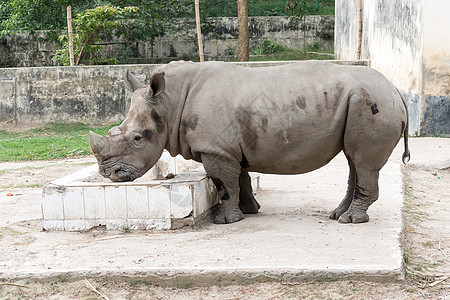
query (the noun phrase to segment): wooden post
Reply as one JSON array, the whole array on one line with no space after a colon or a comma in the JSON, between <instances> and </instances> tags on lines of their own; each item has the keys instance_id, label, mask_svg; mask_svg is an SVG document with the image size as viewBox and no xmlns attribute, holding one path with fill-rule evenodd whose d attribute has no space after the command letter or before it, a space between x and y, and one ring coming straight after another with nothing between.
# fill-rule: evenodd
<instances>
[{"instance_id":1,"label":"wooden post","mask_svg":"<svg viewBox=\"0 0 450 300\"><path fill-rule=\"evenodd\" d=\"M71 8L71 7L72 6L68 6L67 9L67 17L68 29L69 47L70 65L70 66L74 66L74 61L73 42L72 21Z\"/></svg>"},{"instance_id":2,"label":"wooden post","mask_svg":"<svg viewBox=\"0 0 450 300\"><path fill-rule=\"evenodd\" d=\"M204 60L203 45L202 41L201 28L200 19L199 4L199 0L195 0L195 8L196 22L197 32L198 42L199 52L200 62L203 62Z\"/></svg>"},{"instance_id":3,"label":"wooden post","mask_svg":"<svg viewBox=\"0 0 450 300\"><path fill-rule=\"evenodd\" d=\"M357 58L359 61L361 57L362 31L362 0L359 0L358 15L358 39L357 54Z\"/></svg>"}]
</instances>

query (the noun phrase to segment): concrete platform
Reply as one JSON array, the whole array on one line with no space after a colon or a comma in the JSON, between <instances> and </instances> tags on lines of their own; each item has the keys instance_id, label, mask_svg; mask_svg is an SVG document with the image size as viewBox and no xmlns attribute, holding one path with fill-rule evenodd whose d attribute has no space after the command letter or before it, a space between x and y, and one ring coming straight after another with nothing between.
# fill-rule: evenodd
<instances>
[{"instance_id":1,"label":"concrete platform","mask_svg":"<svg viewBox=\"0 0 450 300\"><path fill-rule=\"evenodd\" d=\"M4 236L0 241L0 280L34 279L39 280L66 280L104 276L115 279L145 280L157 284L188 287L215 284L245 283L259 281L274 281L293 282L305 279L358 279L382 281L403 280L401 244L403 187L400 161L402 149L398 149L383 169L380 178L380 199L369 208L370 222L363 224L340 224L336 221L328 219L329 212L337 206L345 193L348 169L345 157L341 153L327 166L307 174L291 176L261 175L261 190L256 197L262 206L259 215L247 215L245 219L237 223L226 225L209 224L200 228L163 232L99 232L93 231L86 233L36 231Z\"/></svg>"}]
</instances>

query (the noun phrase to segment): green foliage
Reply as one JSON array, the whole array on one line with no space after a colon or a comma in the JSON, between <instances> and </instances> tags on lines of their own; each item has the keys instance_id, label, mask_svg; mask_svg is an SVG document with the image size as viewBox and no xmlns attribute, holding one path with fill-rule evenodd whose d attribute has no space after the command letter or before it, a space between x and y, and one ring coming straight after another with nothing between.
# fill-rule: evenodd
<instances>
[{"instance_id":1,"label":"green foliage","mask_svg":"<svg viewBox=\"0 0 450 300\"><path fill-rule=\"evenodd\" d=\"M235 54L235 48L229 45L228 45L224 52L225 55L234 56Z\"/></svg>"},{"instance_id":2,"label":"green foliage","mask_svg":"<svg viewBox=\"0 0 450 300\"><path fill-rule=\"evenodd\" d=\"M248 10L249 16L279 16L284 15L284 4L285 0L281 1L255 1L249 0L248 3Z\"/></svg>"},{"instance_id":3,"label":"green foliage","mask_svg":"<svg viewBox=\"0 0 450 300\"><path fill-rule=\"evenodd\" d=\"M285 13L292 16L298 16L300 17L304 15L334 15L335 11L334 9L335 5L335 0L286 0Z\"/></svg>"},{"instance_id":4,"label":"green foliage","mask_svg":"<svg viewBox=\"0 0 450 300\"><path fill-rule=\"evenodd\" d=\"M318 52L334 54L334 50L332 46L331 45L327 47L325 44L318 41L313 41L315 42L310 43L305 46L305 51L308 52Z\"/></svg>"},{"instance_id":5,"label":"green foliage","mask_svg":"<svg viewBox=\"0 0 450 300\"><path fill-rule=\"evenodd\" d=\"M77 14L73 21L73 34L75 65L80 63L87 64L117 64L119 61L115 58L105 59L98 53L103 47L100 43L100 37L112 39L114 37L127 45L124 50L128 53L133 51L132 47L128 47L132 40L149 41L153 43L155 37L163 35L166 32L172 31L174 27L174 18L181 17L190 14L193 8L191 1L185 0L168 0L164 1L156 0L131 0L127 1L108 1L112 3L116 2L121 4L130 5L123 8L107 5L92 8ZM68 35L64 34L60 36L59 40L63 45L63 49L59 50L54 58L55 61L63 65L69 65ZM127 56L123 53L117 55L121 60L126 62Z\"/></svg>"},{"instance_id":6,"label":"green foliage","mask_svg":"<svg viewBox=\"0 0 450 300\"><path fill-rule=\"evenodd\" d=\"M72 23L73 29L73 43L75 62L75 66L81 62L87 64L118 64L117 59L105 59L98 53L103 47L100 43L100 35L112 38L113 31L118 38L126 32L132 24L130 20L136 14L138 7L128 7L122 8L105 5L93 9L89 9L82 13L77 14ZM60 36L59 41L65 46L60 51L59 49L53 59L60 64L65 65L70 65L69 52L69 45L68 34L64 34Z\"/></svg>"},{"instance_id":7,"label":"green foliage","mask_svg":"<svg viewBox=\"0 0 450 300\"><path fill-rule=\"evenodd\" d=\"M36 160L43 160L88 155L91 153L88 140L88 132L91 131L105 135L114 124L97 127L93 127L78 123L74 124L52 123L43 127L23 132L9 132L0 130L0 162L11 161Z\"/></svg>"},{"instance_id":8,"label":"green foliage","mask_svg":"<svg viewBox=\"0 0 450 300\"><path fill-rule=\"evenodd\" d=\"M307 1L305 0L289 0L287 1L286 1L285 9L285 13L290 16L294 16L296 17L303 18L304 15L306 15L307 5Z\"/></svg>"},{"instance_id":9,"label":"green foliage","mask_svg":"<svg viewBox=\"0 0 450 300\"><path fill-rule=\"evenodd\" d=\"M62 30L66 24L66 7L72 5L75 13L86 9L96 1L76 0L0 0L0 30L2 30L2 35L8 33L6 32L12 33L16 31L29 31L33 33L38 30Z\"/></svg>"},{"instance_id":10,"label":"green foliage","mask_svg":"<svg viewBox=\"0 0 450 300\"><path fill-rule=\"evenodd\" d=\"M5 21L9 16L11 13L11 9L10 5L7 4L10 3L4 0L0 0L0 31L2 31L5 29L3 24Z\"/></svg>"},{"instance_id":11,"label":"green foliage","mask_svg":"<svg viewBox=\"0 0 450 300\"><path fill-rule=\"evenodd\" d=\"M170 29L174 18L180 17L193 16L193 11L194 5L192 0L127 0L123 1L117 0L93 0L95 1L84 0L0 0L0 30L2 30L2 34L11 33L18 31L29 31L33 33L38 30L54 30L63 31L67 24L66 13L67 6L72 5L72 16L85 12L88 9L94 9L99 6L124 7L130 6L139 8L135 15L135 19L129 26L129 30L123 33L124 37L129 39L150 40L157 36L162 34Z\"/></svg>"},{"instance_id":12,"label":"green foliage","mask_svg":"<svg viewBox=\"0 0 450 300\"><path fill-rule=\"evenodd\" d=\"M334 0L321 0L318 2L317 0L311 1L313 0L285 0L286 4L284 8L285 15L296 17L300 19L304 16L311 15L334 15L335 11L334 10L335 5Z\"/></svg>"},{"instance_id":13,"label":"green foliage","mask_svg":"<svg viewBox=\"0 0 450 300\"><path fill-rule=\"evenodd\" d=\"M270 54L279 53L285 50L283 46L268 39L263 39L258 42L258 43L256 47L252 47L250 50L250 54L253 55L266 55Z\"/></svg>"},{"instance_id":14,"label":"green foliage","mask_svg":"<svg viewBox=\"0 0 450 300\"><path fill-rule=\"evenodd\" d=\"M174 18L183 17L194 17L194 0L188 0L108 0L96 0L92 1L86 0L0 0L0 29L3 33L26 30L33 32L37 30L63 30L66 25L66 7L71 5L73 15L98 6L134 6L139 8L135 29L131 34L145 40L157 36L166 29L170 28ZM303 4L304 14L308 15L325 14L330 15L334 14L335 0L248 0L248 10L249 16L279 16L292 14L285 9L288 2L291 6L294 2ZM203 17L237 17L237 5L235 0L200 0L200 10Z\"/></svg>"},{"instance_id":15,"label":"green foliage","mask_svg":"<svg viewBox=\"0 0 450 300\"><path fill-rule=\"evenodd\" d=\"M166 32L171 32L175 27L176 19L182 17L194 17L194 2L190 0L128 0L126 1L110 1L122 5L133 6L138 7L136 18L133 23L129 28L130 30L124 34L127 39L147 40L153 43L154 38L162 35Z\"/></svg>"},{"instance_id":16,"label":"green foliage","mask_svg":"<svg viewBox=\"0 0 450 300\"><path fill-rule=\"evenodd\" d=\"M334 13L335 0L309 0L299 0L295 1L289 0L248 0L248 12L249 16L278 16L289 15L289 13L285 10L287 2L303 2L304 15L317 15L321 14L326 15L333 15ZM237 17L237 1L233 0L200 0L200 10L208 17Z\"/></svg>"}]
</instances>

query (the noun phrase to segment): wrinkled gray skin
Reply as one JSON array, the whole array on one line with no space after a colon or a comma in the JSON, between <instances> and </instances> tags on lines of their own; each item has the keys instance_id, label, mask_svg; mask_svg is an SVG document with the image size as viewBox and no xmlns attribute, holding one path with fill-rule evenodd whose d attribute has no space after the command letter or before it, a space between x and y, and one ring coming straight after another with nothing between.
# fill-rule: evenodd
<instances>
[{"instance_id":1,"label":"wrinkled gray skin","mask_svg":"<svg viewBox=\"0 0 450 300\"><path fill-rule=\"evenodd\" d=\"M168 64L153 77L149 86L143 86L127 71L125 75L125 86L134 92L129 112L122 125L111 129L107 137L90 133L90 144L99 164L99 170L102 175L116 181L129 181L140 177L155 164L165 148L174 156L180 154L185 158L201 162L217 187L222 200L215 219L215 223L230 223L244 219L244 213L257 213L260 206L253 197L248 171L277 174L296 174L308 172L324 166L342 150L346 154L350 170L347 193L338 207L330 214L330 218L337 219L342 223L368 222L367 208L378 198L378 181L379 173L401 137L405 138L404 161L409 158L407 143L408 116L405 104L398 91L383 75L368 67L344 66L324 62L308 61L273 67L249 68L226 63L214 62L201 63L179 62Z\"/></svg>"}]
</instances>

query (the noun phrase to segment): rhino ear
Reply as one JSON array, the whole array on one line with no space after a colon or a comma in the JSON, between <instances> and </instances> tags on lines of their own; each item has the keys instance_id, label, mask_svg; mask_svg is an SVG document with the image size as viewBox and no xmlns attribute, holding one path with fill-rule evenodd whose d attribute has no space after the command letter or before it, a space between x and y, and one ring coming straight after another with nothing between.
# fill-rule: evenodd
<instances>
[{"instance_id":1,"label":"rhino ear","mask_svg":"<svg viewBox=\"0 0 450 300\"><path fill-rule=\"evenodd\" d=\"M124 78L125 82L125 87L129 90L133 92L143 85L136 79L131 72L127 69L128 70L125 70Z\"/></svg>"},{"instance_id":2,"label":"rhino ear","mask_svg":"<svg viewBox=\"0 0 450 300\"><path fill-rule=\"evenodd\" d=\"M153 94L153 97L155 97L159 95L160 93L164 92L165 88L165 81L164 77L165 73L163 72L155 74L153 77L152 77L150 86L152 90Z\"/></svg>"}]
</instances>

